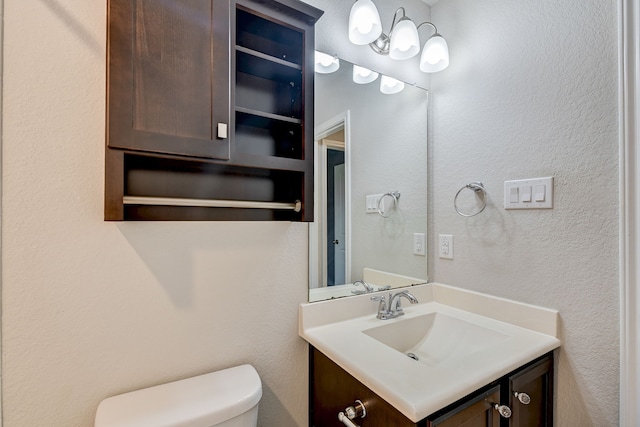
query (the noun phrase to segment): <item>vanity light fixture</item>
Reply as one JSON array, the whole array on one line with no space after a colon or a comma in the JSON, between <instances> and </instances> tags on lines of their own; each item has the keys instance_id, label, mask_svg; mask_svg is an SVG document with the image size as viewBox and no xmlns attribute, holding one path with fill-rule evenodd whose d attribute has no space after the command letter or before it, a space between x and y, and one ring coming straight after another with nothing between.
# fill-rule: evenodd
<instances>
[{"instance_id":1,"label":"vanity light fixture","mask_svg":"<svg viewBox=\"0 0 640 427\"><path fill-rule=\"evenodd\" d=\"M369 45L377 54L386 55L395 60L404 60L416 56L420 51L420 43L418 29L424 25L432 26L434 31L423 47L419 67L421 71L429 73L440 71L446 68L449 63L449 56L447 43L437 31L436 26L430 22L424 22L417 26L406 14L404 7L399 7L394 14L391 28L388 35L383 32L378 10L372 0L356 0L351 10L349 18L349 40L356 45ZM399 11L403 15L397 20Z\"/></svg>"},{"instance_id":2,"label":"vanity light fixture","mask_svg":"<svg viewBox=\"0 0 640 427\"><path fill-rule=\"evenodd\" d=\"M315 65L314 69L316 73L327 74L332 73L338 70L340 66L339 60L337 56L333 56L316 50L314 55L315 61Z\"/></svg>"},{"instance_id":3,"label":"vanity light fixture","mask_svg":"<svg viewBox=\"0 0 640 427\"><path fill-rule=\"evenodd\" d=\"M420 70L424 72L431 73L441 71L448 67L449 63L449 54L447 41L436 31L427 41L423 49L420 61Z\"/></svg>"},{"instance_id":4,"label":"vanity light fixture","mask_svg":"<svg viewBox=\"0 0 640 427\"><path fill-rule=\"evenodd\" d=\"M354 64L353 67L353 81L358 84L367 84L375 81L380 74L364 67L359 66Z\"/></svg>"},{"instance_id":5,"label":"vanity light fixture","mask_svg":"<svg viewBox=\"0 0 640 427\"><path fill-rule=\"evenodd\" d=\"M405 88L405 83L388 76L383 75L381 78L380 87L380 91L384 94L393 94L401 92Z\"/></svg>"},{"instance_id":6,"label":"vanity light fixture","mask_svg":"<svg viewBox=\"0 0 640 427\"><path fill-rule=\"evenodd\" d=\"M382 35L382 25L378 11L374 3L370 0L358 0L353 6L350 12L349 21L349 39L353 44L360 45L364 45L369 44Z\"/></svg>"}]
</instances>

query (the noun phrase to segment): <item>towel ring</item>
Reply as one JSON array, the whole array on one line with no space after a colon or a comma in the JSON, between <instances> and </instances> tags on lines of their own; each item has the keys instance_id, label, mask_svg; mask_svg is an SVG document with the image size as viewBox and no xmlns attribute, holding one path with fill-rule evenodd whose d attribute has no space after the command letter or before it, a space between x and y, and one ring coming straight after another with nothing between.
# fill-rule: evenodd
<instances>
[{"instance_id":1,"label":"towel ring","mask_svg":"<svg viewBox=\"0 0 640 427\"><path fill-rule=\"evenodd\" d=\"M481 182L473 182L466 185L459 189L454 198L454 208L458 214L464 217L471 217L477 215L482 212L486 208L487 198L487 194L485 188ZM473 190L476 195L481 198L482 204L479 210L470 214L462 212L457 205L457 199L460 194L464 189L468 189Z\"/></svg>"},{"instance_id":2,"label":"towel ring","mask_svg":"<svg viewBox=\"0 0 640 427\"><path fill-rule=\"evenodd\" d=\"M388 218L391 214L391 213L385 216L381 207L381 205L385 197L391 197L393 200L393 206L394 210L396 208L398 204L398 200L400 197L400 192L398 191L392 191L390 192L385 193L378 199L377 208L378 214L384 218Z\"/></svg>"}]
</instances>

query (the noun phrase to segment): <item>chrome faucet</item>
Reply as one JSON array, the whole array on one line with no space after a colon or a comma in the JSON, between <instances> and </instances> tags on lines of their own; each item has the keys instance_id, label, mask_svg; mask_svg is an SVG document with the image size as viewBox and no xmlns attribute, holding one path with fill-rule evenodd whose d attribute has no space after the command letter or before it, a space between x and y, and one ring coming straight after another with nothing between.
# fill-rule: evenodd
<instances>
[{"instance_id":1,"label":"chrome faucet","mask_svg":"<svg viewBox=\"0 0 640 427\"><path fill-rule=\"evenodd\" d=\"M370 293L378 291L388 290L392 287L388 285L383 287L379 286L377 290L371 285L363 280L358 280L353 283L354 286L357 286L358 284L362 284L365 289L363 290L358 289L350 291L354 294L359 295L367 293Z\"/></svg>"},{"instance_id":2,"label":"chrome faucet","mask_svg":"<svg viewBox=\"0 0 640 427\"><path fill-rule=\"evenodd\" d=\"M411 304L417 304L418 302L417 298L407 291L402 291L395 294L389 294L388 301L384 295L371 297L372 300L379 302L377 316L378 319L385 320L399 317L405 314L401 305L401 298L403 297L409 300Z\"/></svg>"},{"instance_id":3,"label":"chrome faucet","mask_svg":"<svg viewBox=\"0 0 640 427\"><path fill-rule=\"evenodd\" d=\"M354 284L352 285L357 286L358 284L362 284L365 289L364 291L362 290L357 289L352 291L353 294L360 294L374 292L374 290L372 286L363 280L358 280L352 283Z\"/></svg>"}]
</instances>

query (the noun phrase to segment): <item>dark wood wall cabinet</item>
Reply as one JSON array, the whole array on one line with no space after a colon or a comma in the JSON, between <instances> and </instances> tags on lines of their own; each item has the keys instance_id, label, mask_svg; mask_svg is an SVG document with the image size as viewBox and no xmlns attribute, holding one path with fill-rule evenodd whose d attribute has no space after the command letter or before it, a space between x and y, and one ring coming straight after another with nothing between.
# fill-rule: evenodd
<instances>
[{"instance_id":1,"label":"dark wood wall cabinet","mask_svg":"<svg viewBox=\"0 0 640 427\"><path fill-rule=\"evenodd\" d=\"M314 25L323 12L299 0L169 0L108 0L108 62L105 212L105 220L272 220L313 221L313 81Z\"/></svg>"},{"instance_id":2,"label":"dark wood wall cabinet","mask_svg":"<svg viewBox=\"0 0 640 427\"><path fill-rule=\"evenodd\" d=\"M357 417L352 421L357 425L363 427L519 427L553 427L553 372L554 362L553 353L549 353L519 368L507 375L416 423L407 418L383 399L349 374L318 350L312 347L310 353L310 415L309 426L314 427L337 427L345 425L338 419L338 414L357 401L362 402L367 413L364 418ZM425 379L425 387L429 386L428 379Z\"/></svg>"}]
</instances>

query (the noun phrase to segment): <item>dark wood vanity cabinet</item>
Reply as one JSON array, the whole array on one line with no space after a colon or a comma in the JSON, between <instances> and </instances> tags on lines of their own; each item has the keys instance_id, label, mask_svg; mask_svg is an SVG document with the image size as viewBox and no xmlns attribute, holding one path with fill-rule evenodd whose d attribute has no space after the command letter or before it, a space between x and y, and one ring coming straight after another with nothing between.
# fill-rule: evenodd
<instances>
[{"instance_id":1,"label":"dark wood vanity cabinet","mask_svg":"<svg viewBox=\"0 0 640 427\"><path fill-rule=\"evenodd\" d=\"M313 80L314 24L323 12L299 0L170 0L108 0L108 61L105 220L278 220L311 221L313 209ZM227 206L205 203L210 200L240 202ZM244 202L264 202L258 208L243 206ZM273 205L290 205L294 207L281 209Z\"/></svg>"},{"instance_id":2,"label":"dark wood vanity cabinet","mask_svg":"<svg viewBox=\"0 0 640 427\"><path fill-rule=\"evenodd\" d=\"M361 427L502 427L551 427L553 423L553 354L550 353L527 364L511 373L418 422L414 423L312 346L310 353L310 427L327 427L344 425L338 420L338 414L358 400L364 403L367 413L366 417L352 420ZM502 417L495 406L503 405L512 413L509 418ZM517 396L521 396L522 400L527 401L522 392L530 399L528 404L521 403ZM426 379L425 386L429 387Z\"/></svg>"}]
</instances>

